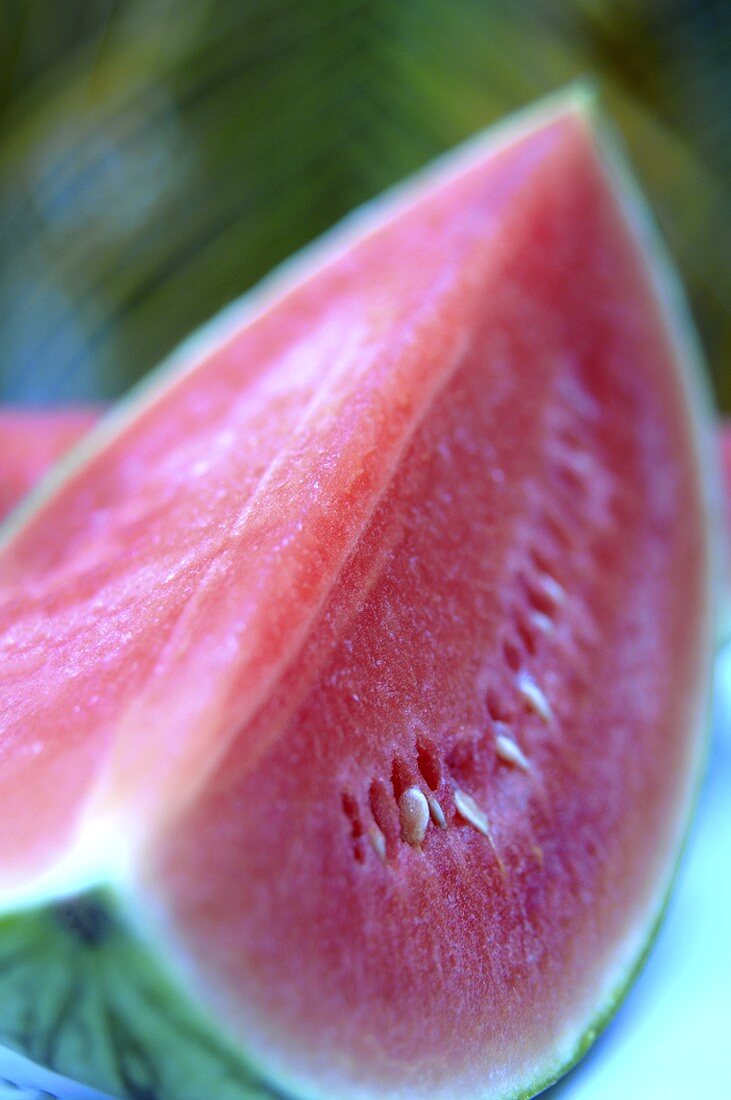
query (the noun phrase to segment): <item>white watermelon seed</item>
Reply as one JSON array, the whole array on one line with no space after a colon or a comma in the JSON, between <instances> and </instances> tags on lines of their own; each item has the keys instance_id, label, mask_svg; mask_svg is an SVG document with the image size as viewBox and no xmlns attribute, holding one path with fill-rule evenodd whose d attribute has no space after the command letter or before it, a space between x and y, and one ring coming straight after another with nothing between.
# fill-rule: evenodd
<instances>
[{"instance_id":1,"label":"white watermelon seed","mask_svg":"<svg viewBox=\"0 0 731 1100\"><path fill-rule=\"evenodd\" d=\"M554 628L553 620L546 614L537 610L533 610L530 614L530 619L534 626L543 634L549 634Z\"/></svg>"},{"instance_id":2,"label":"white watermelon seed","mask_svg":"<svg viewBox=\"0 0 731 1100\"><path fill-rule=\"evenodd\" d=\"M518 676L517 685L519 693L529 708L546 722L552 721L553 715L550 705L544 693L530 674L524 671Z\"/></svg>"},{"instance_id":3,"label":"white watermelon seed","mask_svg":"<svg viewBox=\"0 0 731 1100\"><path fill-rule=\"evenodd\" d=\"M530 770L530 764L520 748L513 740L504 734L498 733L495 739L495 745L496 753L500 759L507 763L514 765L525 771Z\"/></svg>"},{"instance_id":4,"label":"white watermelon seed","mask_svg":"<svg viewBox=\"0 0 731 1100\"><path fill-rule=\"evenodd\" d=\"M459 788L455 788L454 795L455 807L459 815L487 838L491 839L488 819L486 814L477 804L472 797Z\"/></svg>"},{"instance_id":5,"label":"white watermelon seed","mask_svg":"<svg viewBox=\"0 0 731 1100\"><path fill-rule=\"evenodd\" d=\"M566 591L554 577L547 573L542 573L539 579L539 584L543 593L556 607L560 606L565 602L566 596Z\"/></svg>"},{"instance_id":6,"label":"white watermelon seed","mask_svg":"<svg viewBox=\"0 0 731 1100\"><path fill-rule=\"evenodd\" d=\"M403 791L398 802L402 837L405 842L415 847L420 847L425 835L430 817L430 809L427 800L422 791L415 787L410 787Z\"/></svg>"},{"instance_id":7,"label":"white watermelon seed","mask_svg":"<svg viewBox=\"0 0 731 1100\"><path fill-rule=\"evenodd\" d=\"M386 862L386 841L383 832L376 826L371 826L368 831L368 838L375 852L383 862Z\"/></svg>"},{"instance_id":8,"label":"white watermelon seed","mask_svg":"<svg viewBox=\"0 0 731 1100\"><path fill-rule=\"evenodd\" d=\"M443 829L447 829L447 824L445 816L440 804L434 795L428 795L427 800L432 821L439 827Z\"/></svg>"}]
</instances>

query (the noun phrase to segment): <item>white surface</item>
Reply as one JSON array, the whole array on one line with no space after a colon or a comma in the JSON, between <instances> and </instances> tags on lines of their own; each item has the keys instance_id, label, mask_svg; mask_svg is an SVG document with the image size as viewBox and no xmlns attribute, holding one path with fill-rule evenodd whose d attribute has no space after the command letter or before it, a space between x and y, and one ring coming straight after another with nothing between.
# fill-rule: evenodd
<instances>
[{"instance_id":1,"label":"white surface","mask_svg":"<svg viewBox=\"0 0 731 1100\"><path fill-rule=\"evenodd\" d=\"M582 1063L570 1075L544 1094L546 1100L715 1100L731 1097L731 645L718 659L714 736L706 779L686 853L663 926L647 964L614 1021ZM0 1081L0 1100L34 1100L51 1095L67 1100L96 1100L101 1094L55 1077L12 1054L0 1050L0 1075L25 1087L20 1092L4 1088Z\"/></svg>"},{"instance_id":2,"label":"white surface","mask_svg":"<svg viewBox=\"0 0 731 1100\"><path fill-rule=\"evenodd\" d=\"M644 969L611 1025L584 1061L570 1075L545 1094L547 1100L723 1100L731 1095L731 646L718 658L714 733L705 782L680 873L660 933Z\"/></svg>"}]
</instances>

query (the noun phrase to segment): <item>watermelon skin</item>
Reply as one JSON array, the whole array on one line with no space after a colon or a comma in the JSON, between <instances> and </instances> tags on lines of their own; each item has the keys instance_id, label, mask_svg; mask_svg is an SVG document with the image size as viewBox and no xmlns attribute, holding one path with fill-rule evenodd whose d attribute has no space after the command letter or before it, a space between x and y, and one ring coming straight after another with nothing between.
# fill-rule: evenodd
<instances>
[{"instance_id":1,"label":"watermelon skin","mask_svg":"<svg viewBox=\"0 0 731 1100\"><path fill-rule=\"evenodd\" d=\"M212 338L213 378L250 359L251 339L262 354L300 337L317 353L250 379L245 428L274 408L281 422L262 497L237 484L241 517L225 568L183 578L184 611L152 641L154 662L111 684L99 710L56 728L55 756L34 767L39 789L54 790L55 802L14 809L15 845L3 855L8 913L0 938L27 969L6 1000L0 1030L21 1047L36 951L17 948L30 921L59 926L57 894L96 877L112 882L99 902L123 940L170 968L151 1001L168 1028L131 1031L141 968L119 965L99 998L117 1006L120 1074L74 1018L63 1050L48 1047L59 1068L126 1096L140 1095L140 1062L159 1096L198 1096L226 1051L235 1060L242 1097L274 1080L292 1096L518 1096L531 1094L557 1076L591 1041L637 964L667 889L697 774L709 656L707 540L697 438L699 416L678 367L689 355L664 314L580 109L574 103L516 130L501 158L443 188L432 180L434 203L369 237L360 253L336 252L329 271L246 328L234 316L234 342ZM210 452L221 423L214 398L201 411L193 392L201 370L188 372L102 432L65 485L7 538L1 572L9 594L22 579L57 611L73 554L86 547L88 576L106 580L122 558L113 541L153 515L136 511L135 491L168 461L164 520L200 521L217 482L191 503L187 476ZM366 316L379 333L395 326L405 339L380 345L362 375L350 341L362 307L358 290L371 268L388 292ZM76 934L84 900L65 904L65 937L52 956L96 959L84 972L103 973L110 941ZM398 818L399 795L415 788L439 804L424 832ZM193 1033L199 1069L188 1087L166 1067ZM89 513L111 526L112 561L88 549ZM71 693L52 666L53 706L89 697L83 669ZM211 436L181 462L173 443L212 423ZM343 293L343 316L312 330L323 301ZM399 299L394 253L419 275ZM130 659L125 638L106 637L122 666ZM322 382L323 364L337 354L346 369ZM56 1022L52 1010L35 1032L39 1048ZM64 754L83 764L63 786ZM41 537L50 524L61 536L59 549ZM20 914L35 894L50 899ZM221 383L218 409L232 399Z\"/></svg>"},{"instance_id":2,"label":"watermelon skin","mask_svg":"<svg viewBox=\"0 0 731 1100\"><path fill-rule=\"evenodd\" d=\"M93 408L77 408L28 411L8 408L0 409L0 519L4 518L36 484L52 465L68 452L98 418L99 412Z\"/></svg>"}]
</instances>

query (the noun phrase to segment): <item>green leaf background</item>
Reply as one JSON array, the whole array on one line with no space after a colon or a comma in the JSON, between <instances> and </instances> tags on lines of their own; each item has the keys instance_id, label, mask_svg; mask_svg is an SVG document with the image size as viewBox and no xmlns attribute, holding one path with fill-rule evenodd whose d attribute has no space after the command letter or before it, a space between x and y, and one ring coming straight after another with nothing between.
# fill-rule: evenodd
<instances>
[{"instance_id":1,"label":"green leaf background","mask_svg":"<svg viewBox=\"0 0 731 1100\"><path fill-rule=\"evenodd\" d=\"M720 401L731 409L731 5L722 0L160 0L3 0L0 4L0 400L24 403L113 398L156 363L186 333L357 204L514 107L582 75L593 73L626 136L631 154L689 289Z\"/></svg>"}]
</instances>

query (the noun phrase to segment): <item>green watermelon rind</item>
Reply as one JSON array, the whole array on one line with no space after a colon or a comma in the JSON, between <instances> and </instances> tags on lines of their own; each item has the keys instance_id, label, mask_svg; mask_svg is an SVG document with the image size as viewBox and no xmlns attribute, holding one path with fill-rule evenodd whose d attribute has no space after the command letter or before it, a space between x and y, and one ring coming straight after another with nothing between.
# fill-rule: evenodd
<instances>
[{"instance_id":1,"label":"green watermelon rind","mask_svg":"<svg viewBox=\"0 0 731 1100\"><path fill-rule=\"evenodd\" d=\"M385 212L393 213L428 181L472 158L477 148L487 150L569 108L583 114L596 136L596 144L642 250L673 339L700 466L699 473L710 531L718 527L719 482L711 453L710 404L701 356L683 293L609 123L600 115L592 87L583 81L483 134L361 210L273 273L259 287L232 304L174 352L78 445L4 525L0 545L7 543L62 485L124 430L135 415L154 405L156 393L164 392L198 362L202 353L220 344L288 288L295 286L311 266L335 255L373 225L381 225ZM214 1080L222 1065L231 1068L240 1081L217 1093L217 1100L244 1100L281 1095L262 1082L274 1078L295 1095L307 1095L298 1082L288 1080L273 1067L256 1066L254 1058L225 1039L183 990L185 985L184 968L162 941L144 932L144 914L132 914L123 885L82 882L71 873L65 883L53 878L10 902L17 908L0 917L0 1002L6 1006L0 1024L3 1040L37 1060L47 1036L36 1034L31 1043L19 1041L5 1021L13 1011L14 997L8 981L17 968L3 966L9 944L41 920L57 927L61 897L87 888L89 898L105 897L109 912L116 912L117 948L123 958L137 957L141 969L123 967L111 996L119 1002L126 983L133 1004L134 975L144 971L156 987L160 1020L185 1021L179 1031L167 1024L167 1039L143 1055L161 1067L190 1053L191 1034L196 1036L198 1068L189 1079L195 1091L185 1095L178 1080L173 1090L156 1093L157 1100L200 1100L200 1080ZM580 1061L615 1014L647 958L663 918L681 856L693 802L698 795L708 739L701 716L710 712L709 700L699 698L698 732L686 807L679 818L672 865L645 918L636 922L606 983L606 992L595 999L595 1010L573 1037L567 1037L559 1057L547 1061L530 1082L504 1093L500 1100L526 1100L554 1083ZM120 1096L133 1096L108 1079L88 1054L48 1066ZM39 990L54 971L53 946L40 967L27 963L24 990ZM720 557L714 552L708 578L707 605L709 619L706 657L710 668L712 642L711 613ZM95 956L97 972L107 946L78 941L76 951ZM80 1033L70 1047L84 1051L84 1037ZM28 1003L17 1004L16 1015L28 1014ZM714 549L721 539L710 538Z\"/></svg>"},{"instance_id":2,"label":"green watermelon rind","mask_svg":"<svg viewBox=\"0 0 731 1100\"><path fill-rule=\"evenodd\" d=\"M143 941L133 927L115 888L101 887L83 894L0 917L0 1032L3 1044L53 1071L124 1100L148 1096L157 1100L198 1100L210 1095L219 1100L272 1100L283 1095L268 1084L242 1052L226 1040L159 961L160 949Z\"/></svg>"}]
</instances>

